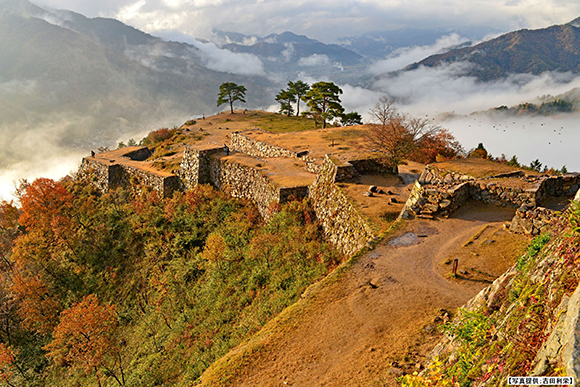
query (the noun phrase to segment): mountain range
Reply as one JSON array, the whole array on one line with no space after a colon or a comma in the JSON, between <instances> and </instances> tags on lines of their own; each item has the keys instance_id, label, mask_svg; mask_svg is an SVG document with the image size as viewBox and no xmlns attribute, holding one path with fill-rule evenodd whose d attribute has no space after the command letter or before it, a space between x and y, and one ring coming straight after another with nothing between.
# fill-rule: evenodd
<instances>
[{"instance_id":1,"label":"mountain range","mask_svg":"<svg viewBox=\"0 0 580 387\"><path fill-rule=\"evenodd\" d=\"M183 123L192 116L215 112L217 93L220 84L227 81L246 85L248 108L266 108L274 104L274 96L288 81L303 78L326 80L357 86L369 84L373 77L368 67L379 59L383 59L410 45L429 45L451 31L411 29L372 33L340 39L337 44L327 44L303 35L286 32L260 37L215 30L215 42L194 39L189 43L169 41L150 35L113 19L91 18L69 11L43 9L25 0L0 0L0 131L0 168L22 160L42 149L65 146L85 149L111 144L131 134ZM423 66L434 67L456 62L471 63L467 74L486 81L518 73L538 74L544 71L580 72L580 19L567 24L538 30L524 30L512 32L474 46L453 49L424 59L407 67L407 71ZM475 39L492 30L485 27L474 27L463 35Z\"/></svg>"},{"instance_id":2,"label":"mountain range","mask_svg":"<svg viewBox=\"0 0 580 387\"><path fill-rule=\"evenodd\" d=\"M91 19L69 11L46 11L24 0L1 0L0 6L0 127L3 142L0 146L0 166L18 160L25 134L29 137L41 127L52 132L51 141L56 145L85 147L113 143L121 134L149 128L169 122L180 123L192 115L216 111L215 101L219 85L227 80L252 85L248 92L248 98L257 103L265 103L265 90L271 82L262 76L242 75L213 70L203 65L205 55L193 45L164 41L112 19L97 18Z\"/></svg>"},{"instance_id":3,"label":"mountain range","mask_svg":"<svg viewBox=\"0 0 580 387\"><path fill-rule=\"evenodd\" d=\"M475 77L482 81L490 81L503 78L513 74L530 74L537 75L550 71L565 73L570 72L575 74L580 73L580 17L566 24L551 26L543 29L531 30L525 29L508 33L473 46L454 49L440 54L430 56L405 68L406 71L417 69L419 66L432 67L437 67L453 63L464 62L469 64L464 75Z\"/></svg>"}]
</instances>

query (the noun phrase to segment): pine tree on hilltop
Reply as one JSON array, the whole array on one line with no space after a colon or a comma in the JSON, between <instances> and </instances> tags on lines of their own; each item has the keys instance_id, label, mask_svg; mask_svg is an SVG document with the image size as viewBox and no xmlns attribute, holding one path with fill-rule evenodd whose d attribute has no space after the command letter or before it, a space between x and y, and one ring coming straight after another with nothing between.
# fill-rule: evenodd
<instances>
[{"instance_id":1,"label":"pine tree on hilltop","mask_svg":"<svg viewBox=\"0 0 580 387\"><path fill-rule=\"evenodd\" d=\"M224 104L229 103L231 112L233 115L233 104L236 100L245 103L246 103L245 98L246 88L242 85L238 85L232 82L226 82L220 85L220 90L218 96L217 105L218 107Z\"/></svg>"}]
</instances>

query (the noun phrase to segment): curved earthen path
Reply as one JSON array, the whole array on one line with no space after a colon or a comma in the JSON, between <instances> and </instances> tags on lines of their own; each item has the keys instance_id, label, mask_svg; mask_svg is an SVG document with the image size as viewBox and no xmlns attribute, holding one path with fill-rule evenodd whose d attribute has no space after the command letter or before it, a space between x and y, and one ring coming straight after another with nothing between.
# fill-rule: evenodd
<instances>
[{"instance_id":1,"label":"curved earthen path","mask_svg":"<svg viewBox=\"0 0 580 387\"><path fill-rule=\"evenodd\" d=\"M419 220L406 222L394 236L383 241L377 248L363 256L348 270L316 294L311 304L286 327L268 339L261 350L240 369L232 385L239 386L397 386L395 378L405 372L411 372L418 367L440 336L436 325L446 318L445 310L454 311L488 284L482 281L449 278L450 267L442 264L451 252L460 248L488 223L499 232L504 221L512 219L514 210L474 203L465 205L448 219L435 221ZM500 274L514 261L510 257L496 269Z\"/></svg>"}]
</instances>

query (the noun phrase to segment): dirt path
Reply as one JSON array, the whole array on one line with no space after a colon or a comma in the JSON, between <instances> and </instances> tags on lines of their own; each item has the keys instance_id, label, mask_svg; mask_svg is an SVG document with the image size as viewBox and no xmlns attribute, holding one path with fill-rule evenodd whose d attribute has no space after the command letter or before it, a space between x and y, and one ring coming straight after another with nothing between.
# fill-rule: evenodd
<instances>
[{"instance_id":1,"label":"dirt path","mask_svg":"<svg viewBox=\"0 0 580 387\"><path fill-rule=\"evenodd\" d=\"M511 219L514 210L471 203L465 205L449 219L437 221L420 220L407 222L393 237L384 241L375 249L364 256L336 281L317 294L312 305L283 333L277 335L266 343L263 349L238 374L233 386L397 386L395 378L418 367L440 335L436 326L446 318L445 311L454 311L488 284L476 279L454 279L449 277L450 267L443 264L451 252L460 248L487 224L499 232L504 221ZM494 271L503 272L515 258L503 256L498 260ZM489 257L477 256L484 261Z\"/></svg>"}]
</instances>

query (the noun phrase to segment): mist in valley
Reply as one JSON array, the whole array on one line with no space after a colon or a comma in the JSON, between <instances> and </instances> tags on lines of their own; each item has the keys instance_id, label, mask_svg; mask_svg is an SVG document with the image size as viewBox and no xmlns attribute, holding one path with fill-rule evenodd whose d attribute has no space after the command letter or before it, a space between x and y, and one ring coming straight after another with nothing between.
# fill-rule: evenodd
<instances>
[{"instance_id":1,"label":"mist in valley","mask_svg":"<svg viewBox=\"0 0 580 387\"><path fill-rule=\"evenodd\" d=\"M336 82L343 90L341 97L346 112L358 111L366 122L372 121L369 110L383 94L395 98L399 109L415 116L427 118L436 124L449 129L467 150L482 142L492 155L516 156L525 165L537 159L550 167L580 170L573 146L580 141L579 115L565 114L555 117L532 116L507 116L485 112L501 105L514 106L524 102L541 102L540 96L561 94L580 86L580 78L570 73L545 73L541 75L515 75L498 81L482 82L466 75L470 63L455 63L434 68L420 67L411 71L402 71L405 67L426 57L460 45L476 44L471 40L454 32L442 36L431 44L396 48L383 58L367 58L362 62L345 67L325 54L299 53L292 43L285 43L281 56L263 58L251 53L233 52L174 30L164 33L164 37L188 44L166 41L106 19L90 19L64 12L48 13L36 10L40 19L3 16L4 24L0 28L0 44L13 51L0 60L0 196L10 200L16 181L44 176L57 179L76 170L83 156L102 146L113 148L131 138L138 141L150 131L163 127L179 126L192 117L214 114L222 109L215 106L220 82L231 81L245 85L248 90L246 108L278 111L273 97L290 80L301 79L311 84L322 80ZM13 41L16 26L25 34L37 33L42 39ZM55 37L77 49L55 50L47 36ZM80 56L81 60L76 62L68 59ZM102 34L110 27L113 34Z\"/></svg>"}]
</instances>

